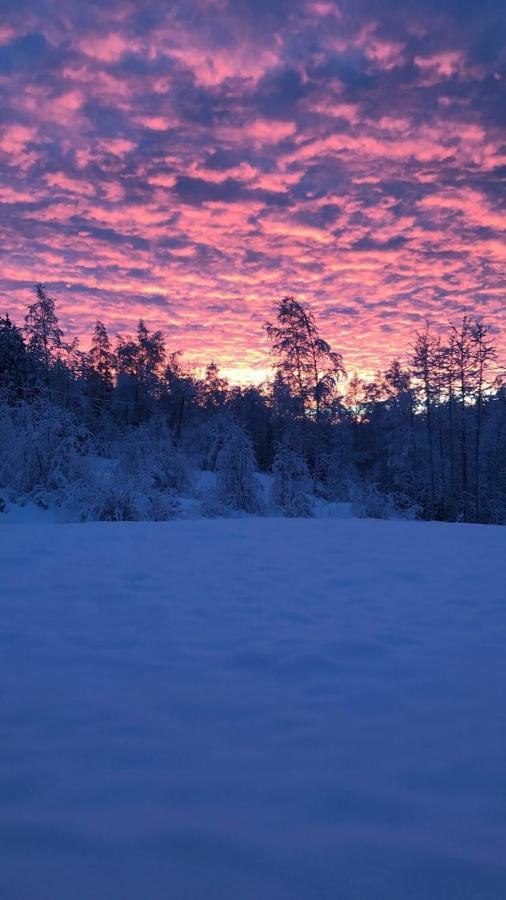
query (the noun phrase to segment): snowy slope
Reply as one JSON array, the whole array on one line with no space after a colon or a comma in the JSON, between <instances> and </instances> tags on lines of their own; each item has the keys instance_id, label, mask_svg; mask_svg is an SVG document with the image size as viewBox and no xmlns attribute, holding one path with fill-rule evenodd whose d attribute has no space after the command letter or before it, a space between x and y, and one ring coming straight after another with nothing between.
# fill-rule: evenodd
<instances>
[{"instance_id":1,"label":"snowy slope","mask_svg":"<svg viewBox=\"0 0 506 900\"><path fill-rule=\"evenodd\" d=\"M11 900L367 900L501 900L506 897L506 528L373 521L243 519L191 522L0 527L0 897Z\"/></svg>"},{"instance_id":2,"label":"snowy slope","mask_svg":"<svg viewBox=\"0 0 506 900\"><path fill-rule=\"evenodd\" d=\"M52 524L64 521L64 513L60 510L54 507L47 509L42 508L33 502L27 502L22 505L17 503L3 501L5 505L0 513L0 525L12 524L19 525L48 524Z\"/></svg>"}]
</instances>

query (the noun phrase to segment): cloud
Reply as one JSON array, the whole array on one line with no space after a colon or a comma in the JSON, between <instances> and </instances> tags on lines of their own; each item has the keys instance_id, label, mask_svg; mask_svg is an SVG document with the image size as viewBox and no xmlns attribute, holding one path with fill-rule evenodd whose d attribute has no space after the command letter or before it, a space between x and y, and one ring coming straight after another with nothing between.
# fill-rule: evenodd
<instances>
[{"instance_id":1,"label":"cloud","mask_svg":"<svg viewBox=\"0 0 506 900\"><path fill-rule=\"evenodd\" d=\"M491 319L505 350L504 291L505 51L506 6L495 0L385 0L380 9L370 0L181 0L177 4L82 0L4 0L0 42L0 231L4 262L0 276L1 304L21 321L31 282L43 279L59 296L64 328L81 334L84 345L98 313L115 330L128 331L143 312L154 327L177 332L177 346L202 363L214 357L228 369L266 370L269 352L260 325L280 296L289 291L311 305L330 341L344 353L348 368L370 369L409 347L415 325L427 315L441 322L474 305Z\"/></svg>"}]
</instances>

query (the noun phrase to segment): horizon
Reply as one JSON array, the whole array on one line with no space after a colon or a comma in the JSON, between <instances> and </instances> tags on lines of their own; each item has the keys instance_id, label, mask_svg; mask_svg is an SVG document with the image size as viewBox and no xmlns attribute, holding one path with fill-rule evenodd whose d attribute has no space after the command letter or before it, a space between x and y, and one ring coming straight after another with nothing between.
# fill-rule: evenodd
<instances>
[{"instance_id":1,"label":"horizon","mask_svg":"<svg viewBox=\"0 0 506 900\"><path fill-rule=\"evenodd\" d=\"M157 2L142 10L117 0L105 7L65 0L55 10L49 0L34 4L6 2L0 29L0 88L4 100L0 144L3 264L0 276L0 308L19 324L32 297L32 284L40 280L55 299L65 337L77 337L86 349L96 318L104 320L110 335L132 333L139 318L164 333L168 350L181 350L190 366L214 361L233 384L259 383L272 369L268 340L261 330L282 295L293 295L313 311L322 335L341 353L348 371L364 377L409 354L414 334L429 318L437 330L466 313L485 318L494 330L500 358L506 354L503 179L505 162L503 118L506 68L504 4L490 0L476 10L473 3L387 2L378 17L373 0L339 4L325 0L228 0L178 3L172 10Z\"/></svg>"},{"instance_id":2,"label":"horizon","mask_svg":"<svg viewBox=\"0 0 506 900\"><path fill-rule=\"evenodd\" d=\"M166 334L161 330L166 358L173 353L180 356L184 367L195 377L200 379L204 378L209 365L217 365L221 377L225 379L231 387L261 387L271 382L279 368L279 362L273 354L271 343L266 334L265 339L269 346L268 355L269 365L262 369L249 369L244 366L223 367L217 363L215 359L204 360L196 355L167 346ZM412 336L412 341L401 354L392 352L391 358L380 365L366 369L348 370L344 359L345 372L339 376L339 385L348 386L351 379L357 377L364 383L372 383L383 375L391 363L398 362L404 370L409 371L412 365L412 355L414 351L414 338L426 329L444 343L450 328L459 325L458 319L437 324L428 320ZM63 333L62 347L69 347L73 340L77 338L77 349L86 354L92 347L92 331L84 336ZM128 334L110 330L107 323L102 321L99 315L94 322L105 325L113 352L115 343L123 339L135 339L135 328ZM498 358L490 364L489 368L494 378L506 376L506 370L499 353ZM483 316L473 314L471 310L464 309L461 315L460 322L465 317L488 324ZM16 321L6 310L4 313L23 333L24 329L24 316ZM133 325L143 323L151 334L155 331L147 320L139 319ZM491 327L490 332L497 350L497 336ZM272 310L272 320L276 319L279 303ZM53 298L59 323L57 298ZM305 309L311 313L310 307L306 304ZM265 322L261 329L265 333Z\"/></svg>"}]
</instances>

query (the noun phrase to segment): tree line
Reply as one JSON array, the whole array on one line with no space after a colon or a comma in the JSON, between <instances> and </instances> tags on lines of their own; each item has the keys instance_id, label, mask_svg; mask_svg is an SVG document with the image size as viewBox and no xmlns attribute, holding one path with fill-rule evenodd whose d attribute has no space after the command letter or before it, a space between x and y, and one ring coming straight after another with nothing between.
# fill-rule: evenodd
<instances>
[{"instance_id":1,"label":"tree line","mask_svg":"<svg viewBox=\"0 0 506 900\"><path fill-rule=\"evenodd\" d=\"M370 380L347 376L342 357L322 336L311 311L288 295L277 304L273 321L264 324L273 359L273 377L260 386L232 387L212 361L201 376L186 365L180 352L168 352L163 334L139 322L134 336L117 336L113 346L104 323L96 322L89 352L80 351L78 341L66 342L58 319L56 302L40 283L20 328L6 314L0 321L0 487L17 496L54 499L94 518L165 518L178 512L177 494L190 490L194 470L216 471L217 490L201 498L205 514L225 514L232 509L261 512L263 504L254 470L272 473L271 505L288 515L310 515L315 499L352 503L360 515L506 524L506 389L497 374L499 364L493 332L483 319L467 315L440 334L427 326L415 335L408 364L397 360Z\"/></svg>"}]
</instances>

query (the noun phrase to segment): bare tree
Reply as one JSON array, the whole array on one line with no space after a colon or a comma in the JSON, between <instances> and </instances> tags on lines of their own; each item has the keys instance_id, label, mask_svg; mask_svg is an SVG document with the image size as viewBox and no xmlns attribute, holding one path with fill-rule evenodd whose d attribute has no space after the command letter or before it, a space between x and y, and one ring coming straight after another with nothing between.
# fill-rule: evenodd
<instances>
[{"instance_id":1,"label":"bare tree","mask_svg":"<svg viewBox=\"0 0 506 900\"><path fill-rule=\"evenodd\" d=\"M481 321L476 321L471 327L471 334L473 342L473 369L475 373L475 496L475 513L476 521L480 522L481 504L480 455L481 444L483 403L486 386L486 374L488 369L497 356L494 344L489 340L490 328Z\"/></svg>"},{"instance_id":2,"label":"bare tree","mask_svg":"<svg viewBox=\"0 0 506 900\"><path fill-rule=\"evenodd\" d=\"M430 493L429 518L434 517L435 507L435 471L434 448L434 428L433 423L435 399L437 394L437 365L440 353L440 344L438 338L432 335L427 324L425 331L417 334L412 360L412 369L414 378L420 383L425 416L428 446L430 481Z\"/></svg>"}]
</instances>

